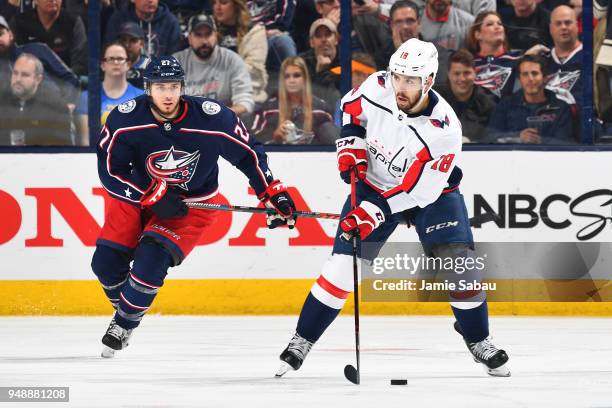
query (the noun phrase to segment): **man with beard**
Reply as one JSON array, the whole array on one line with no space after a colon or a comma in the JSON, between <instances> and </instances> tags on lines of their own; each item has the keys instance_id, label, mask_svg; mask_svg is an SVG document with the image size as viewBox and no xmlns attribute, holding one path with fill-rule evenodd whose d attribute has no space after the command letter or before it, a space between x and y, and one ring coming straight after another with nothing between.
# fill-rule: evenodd
<instances>
[{"instance_id":1,"label":"man with beard","mask_svg":"<svg viewBox=\"0 0 612 408\"><path fill-rule=\"evenodd\" d=\"M386 70L390 58L400 45L412 38L423 39L421 35L421 18L418 5L410 0L397 0L390 9L390 18L389 22L392 34L392 43L389 43L387 47L381 48L374 56L378 70ZM438 57L439 71L436 80L436 88L445 86L447 83L447 72L448 62L451 51L438 45L434 44L438 52Z\"/></svg>"},{"instance_id":2,"label":"man with beard","mask_svg":"<svg viewBox=\"0 0 612 408\"><path fill-rule=\"evenodd\" d=\"M339 88L339 84L340 76L333 74L331 70L340 65L338 47L338 34L336 26L332 21L326 18L320 18L311 25L309 32L310 50L298 55L303 58L308 68L312 84L313 94L318 97L326 101L329 106L335 106L340 97Z\"/></svg>"},{"instance_id":3,"label":"man with beard","mask_svg":"<svg viewBox=\"0 0 612 408\"><path fill-rule=\"evenodd\" d=\"M474 16L465 11L451 5L451 0L427 0L425 7L425 15L422 21L422 28L421 32L423 37L426 41L430 41L438 45L452 50L456 50L464 47L465 41L468 31L474 20Z\"/></svg>"},{"instance_id":4,"label":"man with beard","mask_svg":"<svg viewBox=\"0 0 612 408\"><path fill-rule=\"evenodd\" d=\"M250 77L247 66L238 54L226 48L218 46L218 34L215 22L212 16L202 14L191 17L188 26L188 37L189 47L182 51L175 53L174 56L184 68L186 73L185 90L186 95L203 96L221 101L237 114L248 113L252 112L254 107L253 92Z\"/></svg>"},{"instance_id":5,"label":"man with beard","mask_svg":"<svg viewBox=\"0 0 612 408\"><path fill-rule=\"evenodd\" d=\"M72 145L70 130L70 118L68 109L66 105L57 103L57 96L44 91L40 86L43 81L44 69L40 60L32 54L22 53L15 61L10 79L10 91L0 96L0 144L17 146L30 145Z\"/></svg>"},{"instance_id":6,"label":"man with beard","mask_svg":"<svg viewBox=\"0 0 612 408\"><path fill-rule=\"evenodd\" d=\"M427 256L456 259L467 257L474 244L464 200L458 189L462 174L456 163L460 161L462 139L460 122L449 104L432 88L438 68L437 52L433 44L413 38L400 46L389 62L389 70L374 73L358 88L345 95L342 100L343 122L340 138L336 141L338 168L343 181L358 181L343 206L331 256L307 296L297 323L296 333L280 356L281 367L275 376L280 377L290 370L298 370L312 347L340 312L353 288L354 237L358 238L357 251L360 258L370 261L379 255L373 247L380 248L404 219L414 226ZM510 372L504 364L509 360L506 352L495 347L489 339L489 332L486 293L481 291L452 290L448 295L455 318L454 328L463 338L474 359L483 365L487 373L494 376L509 376ZM463 272L450 270L450 276L455 277ZM431 228L443 222L447 228ZM454 221L452 226L447 224L448 219ZM358 243L371 244L366 247Z\"/></svg>"}]
</instances>

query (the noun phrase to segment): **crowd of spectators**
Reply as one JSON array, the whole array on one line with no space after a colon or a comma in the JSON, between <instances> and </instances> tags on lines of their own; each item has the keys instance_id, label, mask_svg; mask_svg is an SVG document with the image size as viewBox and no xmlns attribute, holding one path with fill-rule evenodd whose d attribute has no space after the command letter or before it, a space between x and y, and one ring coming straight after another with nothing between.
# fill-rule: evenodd
<instances>
[{"instance_id":1,"label":"crowd of spectators","mask_svg":"<svg viewBox=\"0 0 612 408\"><path fill-rule=\"evenodd\" d=\"M263 143L284 144L332 144L339 133L340 65L340 0L99 0L101 36L101 125L114 106L143 93L143 71L152 56L175 55L186 71L186 94L212 97L232 108ZM582 80L582 0L353 0L350 42L352 53L352 86L357 87L371 74L386 70L390 56L404 42L413 37L432 42L438 50L439 68L434 89L450 102L462 123L464 143L576 144L581 142ZM0 113L0 145L60 144L89 145L87 75L87 0L0 0ZM612 31L606 23L610 13L605 0L595 0L594 101L598 140L606 141L606 134L612 134Z\"/></svg>"}]
</instances>

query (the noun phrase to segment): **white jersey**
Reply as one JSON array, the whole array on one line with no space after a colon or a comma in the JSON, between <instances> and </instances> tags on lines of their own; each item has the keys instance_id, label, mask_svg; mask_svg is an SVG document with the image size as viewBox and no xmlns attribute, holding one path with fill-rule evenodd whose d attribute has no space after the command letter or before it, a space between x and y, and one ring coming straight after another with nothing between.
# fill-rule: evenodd
<instances>
[{"instance_id":1,"label":"white jersey","mask_svg":"<svg viewBox=\"0 0 612 408\"><path fill-rule=\"evenodd\" d=\"M414 207L424 207L436 200L447 186L447 181L461 153L462 135L460 122L450 105L435 91L429 90L429 103L426 109L418 115L409 115L398 109L393 88L384 71L380 71L371 75L359 88L354 89L343 97L341 101L343 120L342 137L355 136L363 137L364 129L368 153L368 168L365 182L385 197L393 214Z\"/></svg>"}]
</instances>

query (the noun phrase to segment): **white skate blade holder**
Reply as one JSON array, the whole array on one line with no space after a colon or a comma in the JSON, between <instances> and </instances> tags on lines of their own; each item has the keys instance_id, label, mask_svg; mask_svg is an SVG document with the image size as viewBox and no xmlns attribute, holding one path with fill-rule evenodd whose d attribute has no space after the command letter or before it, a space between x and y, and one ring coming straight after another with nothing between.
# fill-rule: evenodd
<instances>
[{"instance_id":1,"label":"white skate blade holder","mask_svg":"<svg viewBox=\"0 0 612 408\"><path fill-rule=\"evenodd\" d=\"M498 377L510 377L511 373L509 369L507 368L505 364L497 368L493 369L487 367L486 365L482 364L485 370L485 372L491 376Z\"/></svg>"},{"instance_id":2,"label":"white skate blade holder","mask_svg":"<svg viewBox=\"0 0 612 408\"><path fill-rule=\"evenodd\" d=\"M115 350L107 346L103 346L103 349L101 353L101 357L104 358L114 358L115 354Z\"/></svg>"},{"instance_id":3,"label":"white skate blade holder","mask_svg":"<svg viewBox=\"0 0 612 408\"><path fill-rule=\"evenodd\" d=\"M289 371L293 370L293 368L287 363L283 361L282 361L280 366L275 375L275 378L280 378Z\"/></svg>"}]
</instances>

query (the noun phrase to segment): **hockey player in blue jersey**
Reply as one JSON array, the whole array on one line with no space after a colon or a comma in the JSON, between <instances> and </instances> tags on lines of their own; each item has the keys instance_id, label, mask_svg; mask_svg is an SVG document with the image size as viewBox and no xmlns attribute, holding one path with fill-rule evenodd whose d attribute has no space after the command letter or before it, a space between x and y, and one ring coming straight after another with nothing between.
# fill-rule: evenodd
<instances>
[{"instance_id":1,"label":"hockey player in blue jersey","mask_svg":"<svg viewBox=\"0 0 612 408\"><path fill-rule=\"evenodd\" d=\"M353 288L352 235L358 233L363 243L370 243L370 247L386 242L400 222L406 219L414 226L427 256L456 259L466 258L473 243L465 202L458 189L462 174L456 164L461 154L461 125L453 110L443 98L432 89L438 68L438 54L433 44L413 38L402 44L390 59L388 72L381 71L373 74L359 87L346 94L342 99L343 125L340 138L336 142L339 171L345 182L353 171L358 179L356 194L357 207L352 210L349 197L343 207L331 257L323 266L305 301L297 323L296 333L280 356L282 363L276 377L284 375L287 371L299 369L311 348L337 316ZM454 328L463 338L474 359L483 365L487 373L494 376L510 376L505 364L509 360L506 352L496 347L490 342L486 293L480 290L458 290L450 291L449 296L455 320ZM361 252L361 257L371 260L376 254ZM449 274L457 278L462 272Z\"/></svg>"},{"instance_id":2,"label":"hockey player in blue jersey","mask_svg":"<svg viewBox=\"0 0 612 408\"><path fill-rule=\"evenodd\" d=\"M284 185L272 176L263 147L251 136L242 122L230 109L211 99L183 95L185 73L174 57L158 57L150 62L144 74L145 94L121 104L111 112L101 132L97 147L99 177L111 200L91 264L110 302L116 311L103 338L102 357L113 357L116 351L126 347L133 329L137 327L164 282L168 268L179 265L190 252L214 221L215 211L187 207L190 202L216 202L218 191L218 158L223 157L247 176L250 184L265 205L277 211L266 219L270 228L286 225L291 228L295 225L294 204Z\"/></svg>"}]
</instances>

